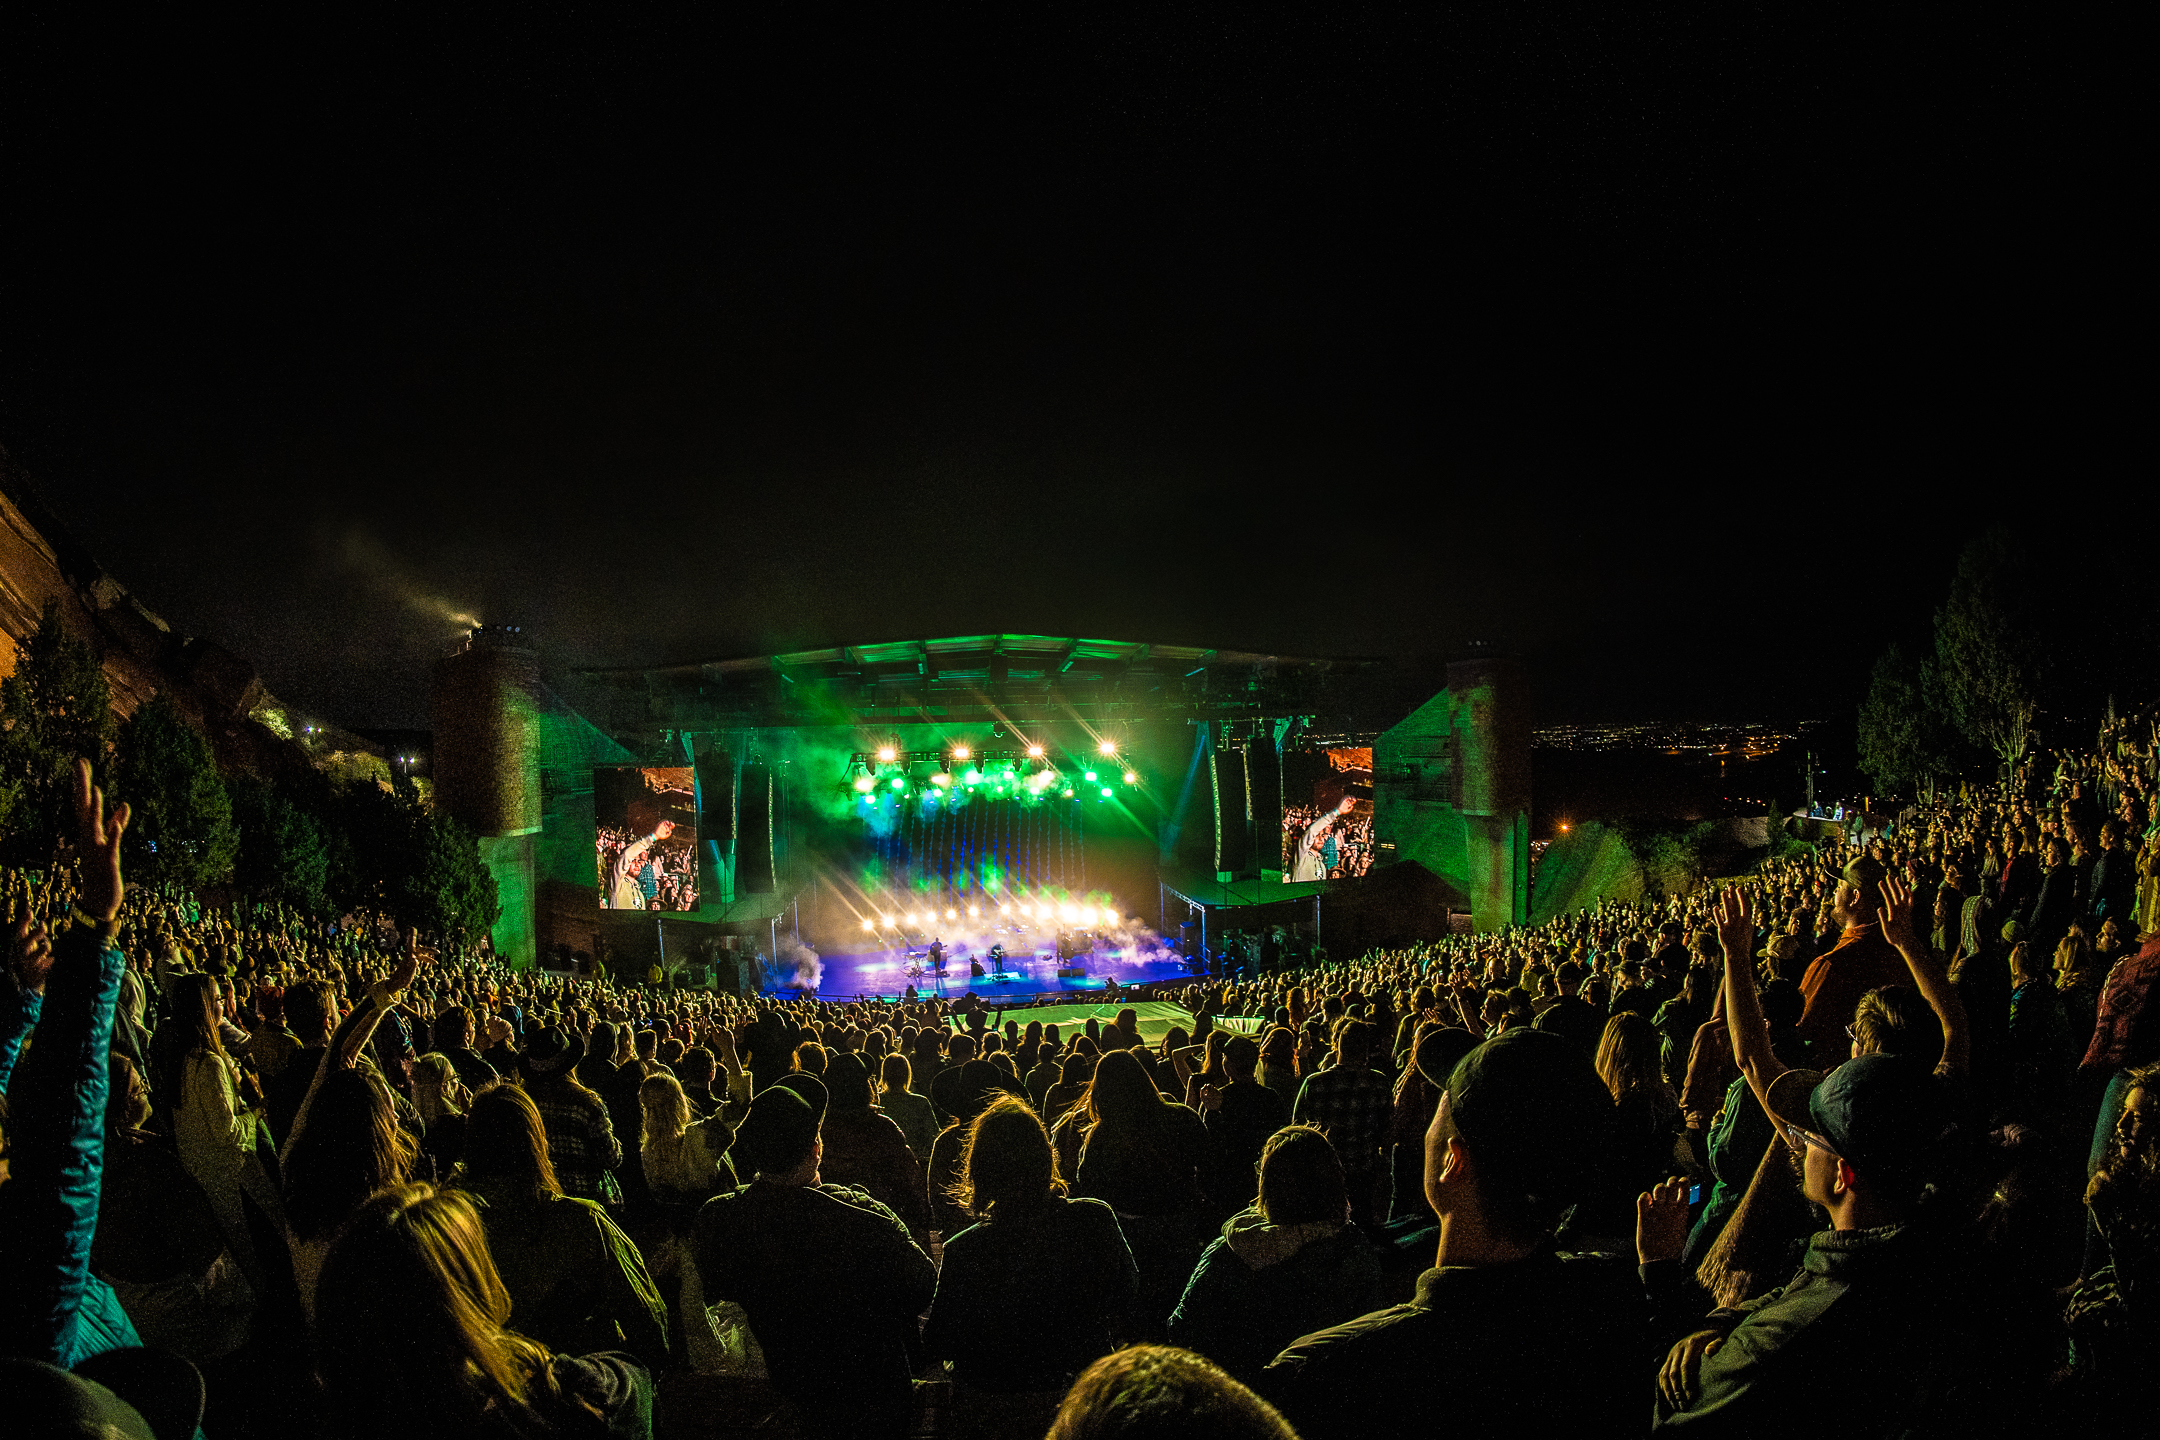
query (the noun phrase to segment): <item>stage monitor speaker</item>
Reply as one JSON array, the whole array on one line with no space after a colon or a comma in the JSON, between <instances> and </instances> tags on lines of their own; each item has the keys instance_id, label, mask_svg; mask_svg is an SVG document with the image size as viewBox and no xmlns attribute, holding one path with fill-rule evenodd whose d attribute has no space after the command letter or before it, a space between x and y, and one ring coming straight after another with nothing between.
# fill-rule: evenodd
<instances>
[{"instance_id":1,"label":"stage monitor speaker","mask_svg":"<svg viewBox=\"0 0 2160 1440\"><path fill-rule=\"evenodd\" d=\"M1271 733L1265 733L1255 738L1247 753L1248 791L1253 841L1257 851L1253 863L1256 869L1273 870L1282 866L1283 786L1281 761Z\"/></svg>"},{"instance_id":2,"label":"stage monitor speaker","mask_svg":"<svg viewBox=\"0 0 2160 1440\"><path fill-rule=\"evenodd\" d=\"M701 745L695 750L694 763L700 806L700 836L701 840L724 841L734 834L735 786L734 759L728 750Z\"/></svg>"},{"instance_id":3,"label":"stage monitor speaker","mask_svg":"<svg viewBox=\"0 0 2160 1440\"><path fill-rule=\"evenodd\" d=\"M776 887L773 835L774 809L774 785L771 767L758 763L745 763L741 772L739 801L736 811L735 845L737 888L747 894L772 893Z\"/></svg>"},{"instance_id":4,"label":"stage monitor speaker","mask_svg":"<svg viewBox=\"0 0 2160 1440\"><path fill-rule=\"evenodd\" d=\"M1210 758L1216 823L1214 868L1219 873L1240 874L1250 869L1248 774L1244 749L1213 751Z\"/></svg>"}]
</instances>

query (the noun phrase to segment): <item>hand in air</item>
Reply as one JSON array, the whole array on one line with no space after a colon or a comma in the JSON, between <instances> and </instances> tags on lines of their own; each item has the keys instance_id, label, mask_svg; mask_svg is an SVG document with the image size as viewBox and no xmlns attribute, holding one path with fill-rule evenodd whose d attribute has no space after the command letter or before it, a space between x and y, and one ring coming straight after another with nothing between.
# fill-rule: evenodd
<instances>
[{"instance_id":1,"label":"hand in air","mask_svg":"<svg viewBox=\"0 0 2160 1440\"><path fill-rule=\"evenodd\" d=\"M1689 1229L1688 1179L1675 1176L1640 1194L1636 1202L1636 1239L1639 1261L1644 1264L1682 1258Z\"/></svg>"},{"instance_id":2,"label":"hand in air","mask_svg":"<svg viewBox=\"0 0 2160 1440\"><path fill-rule=\"evenodd\" d=\"M1729 885L1720 893L1713 916L1723 952L1730 959L1742 961L1753 954L1754 926L1750 903L1741 885Z\"/></svg>"},{"instance_id":3,"label":"hand in air","mask_svg":"<svg viewBox=\"0 0 2160 1440\"><path fill-rule=\"evenodd\" d=\"M1879 916L1884 938L1900 949L1919 948L1920 939L1913 922L1914 908L1911 885L1895 876L1888 876L1880 885L1881 905Z\"/></svg>"},{"instance_id":4,"label":"hand in air","mask_svg":"<svg viewBox=\"0 0 2160 1440\"><path fill-rule=\"evenodd\" d=\"M77 847L82 860L81 910L94 920L109 921L117 916L125 889L121 871L121 839L131 819L131 809L124 801L107 814L102 790L94 785L89 761L76 760L76 789Z\"/></svg>"},{"instance_id":5,"label":"hand in air","mask_svg":"<svg viewBox=\"0 0 2160 1440\"><path fill-rule=\"evenodd\" d=\"M41 994L54 960L49 935L45 927L26 915L9 927L7 950L9 965L20 989L27 994Z\"/></svg>"}]
</instances>

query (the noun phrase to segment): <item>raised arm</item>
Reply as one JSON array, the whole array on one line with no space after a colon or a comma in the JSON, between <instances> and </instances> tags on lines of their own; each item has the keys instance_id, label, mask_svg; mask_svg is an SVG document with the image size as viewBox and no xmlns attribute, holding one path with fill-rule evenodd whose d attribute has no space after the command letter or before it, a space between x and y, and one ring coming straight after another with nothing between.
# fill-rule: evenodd
<instances>
[{"instance_id":1,"label":"raised arm","mask_svg":"<svg viewBox=\"0 0 2160 1440\"><path fill-rule=\"evenodd\" d=\"M1730 886L1720 895L1714 915L1724 956L1725 971L1723 991L1725 1017L1736 1061L1765 1113L1769 1113L1767 1095L1771 1083L1788 1068L1778 1061L1771 1047L1751 958L1753 923L1750 904L1739 886Z\"/></svg>"},{"instance_id":2,"label":"raised arm","mask_svg":"<svg viewBox=\"0 0 2160 1440\"><path fill-rule=\"evenodd\" d=\"M399 997L413 979L420 959L416 933L389 979L370 985L367 998L350 1012L337 1027L295 1117L292 1128L279 1151L281 1160L290 1156L304 1129L315 1099L327 1075L334 1070L354 1068L382 1018L396 1005Z\"/></svg>"},{"instance_id":3,"label":"raised arm","mask_svg":"<svg viewBox=\"0 0 2160 1440\"><path fill-rule=\"evenodd\" d=\"M1941 1021L1944 1037L1943 1053L1937 1069L1944 1074L1962 1074L1968 1066L1970 1042L1969 1025L1962 1001L1948 980L1944 966L1928 941L1919 934L1913 922L1913 899L1909 884L1892 875L1879 886L1883 904L1879 915L1883 936L1898 949L1915 981L1916 987Z\"/></svg>"}]
</instances>

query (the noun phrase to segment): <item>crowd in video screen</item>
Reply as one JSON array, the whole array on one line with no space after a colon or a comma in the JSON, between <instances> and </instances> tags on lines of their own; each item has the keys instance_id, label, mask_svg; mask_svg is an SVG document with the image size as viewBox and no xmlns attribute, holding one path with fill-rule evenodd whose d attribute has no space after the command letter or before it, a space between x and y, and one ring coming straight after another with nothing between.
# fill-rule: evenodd
<instances>
[{"instance_id":1,"label":"crowd in video screen","mask_svg":"<svg viewBox=\"0 0 2160 1440\"><path fill-rule=\"evenodd\" d=\"M1372 751L1370 747L1339 747L1320 750L1287 752L1282 756L1284 797L1283 870L1286 882L1310 881L1362 875L1371 867L1373 850Z\"/></svg>"},{"instance_id":2,"label":"crowd in video screen","mask_svg":"<svg viewBox=\"0 0 2160 1440\"><path fill-rule=\"evenodd\" d=\"M605 767L594 769L597 866L602 908L682 913L697 908L696 802L692 768Z\"/></svg>"}]
</instances>

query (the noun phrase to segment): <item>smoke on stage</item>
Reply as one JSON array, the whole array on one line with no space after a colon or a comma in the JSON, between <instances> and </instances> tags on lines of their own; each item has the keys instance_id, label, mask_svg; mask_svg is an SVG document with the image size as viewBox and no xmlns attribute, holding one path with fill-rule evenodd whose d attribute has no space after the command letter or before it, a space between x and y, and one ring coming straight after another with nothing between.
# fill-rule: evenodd
<instances>
[{"instance_id":1,"label":"smoke on stage","mask_svg":"<svg viewBox=\"0 0 2160 1440\"><path fill-rule=\"evenodd\" d=\"M820 986L823 975L823 966L819 953L796 938L790 937L781 943L774 961L776 989L795 990L814 995Z\"/></svg>"}]
</instances>

